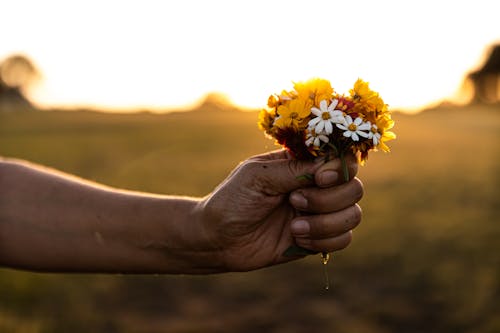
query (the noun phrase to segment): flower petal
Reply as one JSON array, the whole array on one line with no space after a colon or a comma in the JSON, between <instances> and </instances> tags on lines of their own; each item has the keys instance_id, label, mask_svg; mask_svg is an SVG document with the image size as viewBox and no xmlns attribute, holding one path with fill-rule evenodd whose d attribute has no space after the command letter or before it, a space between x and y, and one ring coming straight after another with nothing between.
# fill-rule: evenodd
<instances>
[{"instance_id":1,"label":"flower petal","mask_svg":"<svg viewBox=\"0 0 500 333\"><path fill-rule=\"evenodd\" d=\"M359 138L356 132L352 132L352 140L355 141L359 141Z\"/></svg>"},{"instance_id":2,"label":"flower petal","mask_svg":"<svg viewBox=\"0 0 500 333\"><path fill-rule=\"evenodd\" d=\"M325 123L324 121L320 121L320 123L319 121L315 128L315 132L318 133L322 131L324 129Z\"/></svg>"},{"instance_id":3,"label":"flower petal","mask_svg":"<svg viewBox=\"0 0 500 333\"><path fill-rule=\"evenodd\" d=\"M396 138L396 134L392 132L388 131L387 131L385 132L384 133L384 137L386 141L391 140Z\"/></svg>"},{"instance_id":4,"label":"flower petal","mask_svg":"<svg viewBox=\"0 0 500 333\"><path fill-rule=\"evenodd\" d=\"M315 107L312 107L311 110L311 112L315 115L319 117L320 115L321 117L322 111Z\"/></svg>"},{"instance_id":5,"label":"flower petal","mask_svg":"<svg viewBox=\"0 0 500 333\"><path fill-rule=\"evenodd\" d=\"M308 125L311 127L317 126L315 125L322 120L320 117L316 117L312 119L308 122Z\"/></svg>"},{"instance_id":6,"label":"flower petal","mask_svg":"<svg viewBox=\"0 0 500 333\"><path fill-rule=\"evenodd\" d=\"M326 143L327 142L329 142L329 138L327 136L323 135L318 135L318 138L322 141Z\"/></svg>"},{"instance_id":7,"label":"flower petal","mask_svg":"<svg viewBox=\"0 0 500 333\"><path fill-rule=\"evenodd\" d=\"M342 117L342 118L344 117L343 112L338 110L334 110L334 112L333 110L331 114L332 116L333 117Z\"/></svg>"},{"instance_id":8,"label":"flower petal","mask_svg":"<svg viewBox=\"0 0 500 333\"><path fill-rule=\"evenodd\" d=\"M336 127L340 129L345 131L349 129L347 128L346 124L338 124L340 123L336 124Z\"/></svg>"},{"instance_id":9,"label":"flower petal","mask_svg":"<svg viewBox=\"0 0 500 333\"><path fill-rule=\"evenodd\" d=\"M320 100L320 109L322 112L326 112L328 110L327 106L327 102L326 100L322 100L321 102Z\"/></svg>"},{"instance_id":10,"label":"flower petal","mask_svg":"<svg viewBox=\"0 0 500 333\"><path fill-rule=\"evenodd\" d=\"M335 117L330 119L330 121L334 123L339 124L345 123L345 120L343 116L335 116Z\"/></svg>"},{"instance_id":11,"label":"flower petal","mask_svg":"<svg viewBox=\"0 0 500 333\"><path fill-rule=\"evenodd\" d=\"M338 104L338 99L333 99L331 103L328 107L328 111L331 111L335 110L335 109Z\"/></svg>"},{"instance_id":12,"label":"flower petal","mask_svg":"<svg viewBox=\"0 0 500 333\"><path fill-rule=\"evenodd\" d=\"M331 122L330 121L326 121L324 122L325 124L325 131L327 134L331 134L333 131L333 127Z\"/></svg>"},{"instance_id":13,"label":"flower petal","mask_svg":"<svg viewBox=\"0 0 500 333\"><path fill-rule=\"evenodd\" d=\"M368 138L369 134L366 132L361 131L357 130L356 133L356 134L365 138Z\"/></svg>"},{"instance_id":14,"label":"flower petal","mask_svg":"<svg viewBox=\"0 0 500 333\"><path fill-rule=\"evenodd\" d=\"M370 124L366 123L364 123L358 126L359 131L360 130L370 130L371 128Z\"/></svg>"}]
</instances>

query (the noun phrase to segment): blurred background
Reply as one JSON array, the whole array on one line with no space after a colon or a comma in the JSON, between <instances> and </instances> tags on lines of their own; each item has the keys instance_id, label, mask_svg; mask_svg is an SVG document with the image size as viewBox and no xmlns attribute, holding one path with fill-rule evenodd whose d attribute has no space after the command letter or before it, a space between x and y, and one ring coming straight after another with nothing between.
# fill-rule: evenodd
<instances>
[{"instance_id":1,"label":"blurred background","mask_svg":"<svg viewBox=\"0 0 500 333\"><path fill-rule=\"evenodd\" d=\"M0 2L0 155L33 161L112 186L149 192L201 196L210 192L240 160L276 147L256 128L257 111L265 105L269 94L292 88L292 82L319 76L330 80L338 92L346 92L359 76L370 82L394 111L396 141L390 142L391 154L373 153L359 175L365 185L363 222L355 231L353 244L335 255L329 267L334 286L325 292L320 258L314 256L293 263L249 273L206 276L151 276L42 274L0 269L0 332L319 332L500 332L500 227L499 223L500 30L497 18L500 6L495 0L398 2L394 1L194 1L20 1Z\"/></svg>"}]
</instances>

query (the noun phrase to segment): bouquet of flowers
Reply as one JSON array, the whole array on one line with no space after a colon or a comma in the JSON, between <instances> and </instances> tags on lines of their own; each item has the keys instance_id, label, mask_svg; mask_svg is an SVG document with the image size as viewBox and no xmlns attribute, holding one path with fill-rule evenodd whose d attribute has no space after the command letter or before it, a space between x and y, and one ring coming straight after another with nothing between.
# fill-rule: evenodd
<instances>
[{"instance_id":1,"label":"bouquet of flowers","mask_svg":"<svg viewBox=\"0 0 500 333\"><path fill-rule=\"evenodd\" d=\"M349 175L345 160L345 154L351 152L358 156L362 165L367 160L369 151L378 149L388 152L389 148L385 142L396 138L395 134L390 130L394 125L389 109L377 92L370 89L368 83L360 79L356 81L353 88L349 90L349 95L340 94L335 91L328 80L317 78L304 82L297 82L291 91L284 90L279 94L272 94L268 100L268 108L260 111L258 125L269 136L276 139L277 143L285 147L296 159L315 159L319 157L324 157L326 161L333 157L337 157L341 160L345 182L349 180ZM299 255L312 254L309 250L293 245L283 255ZM322 259L325 269L326 290L329 284L326 268L329 258L329 253L322 253ZM303 177L312 179L312 175L303 175Z\"/></svg>"},{"instance_id":2,"label":"bouquet of flowers","mask_svg":"<svg viewBox=\"0 0 500 333\"><path fill-rule=\"evenodd\" d=\"M294 89L289 91L284 90L279 94L272 94L268 100L268 109L264 109L260 112L258 126L269 136L276 139L277 143L287 148L296 159L313 159L323 156L327 159L333 156L341 158L346 182L349 178L345 165L344 156L348 151L358 155L362 164L367 160L369 151L379 149L389 151L386 142L395 138L395 134L389 130L394 126L388 107L378 93L370 89L368 83L360 79L356 81L353 88L349 90L349 95L339 94L334 90L328 80L317 78L304 82L298 82L294 84Z\"/></svg>"}]
</instances>

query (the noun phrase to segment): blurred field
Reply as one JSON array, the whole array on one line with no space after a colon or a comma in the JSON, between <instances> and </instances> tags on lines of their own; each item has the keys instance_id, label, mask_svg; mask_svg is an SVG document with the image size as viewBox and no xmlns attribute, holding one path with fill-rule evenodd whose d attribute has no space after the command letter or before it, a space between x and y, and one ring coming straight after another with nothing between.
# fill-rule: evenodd
<instances>
[{"instance_id":1,"label":"blurred field","mask_svg":"<svg viewBox=\"0 0 500 333\"><path fill-rule=\"evenodd\" d=\"M10 333L53 332L180 332L347 332L351 333L428 332L500 332L500 156L500 105L469 107L443 107L414 115L394 114L398 139L391 144L392 154L374 153L360 172L366 191L362 204L364 217L349 248L335 255L330 270L334 285L328 293L323 290L322 268L318 257L311 257L298 262L245 274L227 274L201 277L169 276L50 275L0 270L0 332ZM0 114L0 155L26 159L114 186L144 191L201 196L211 191L239 161L250 155L273 149L273 143L263 137L256 127L256 112L198 110L193 112L156 115L143 113L126 115L89 112L35 112Z\"/></svg>"}]
</instances>

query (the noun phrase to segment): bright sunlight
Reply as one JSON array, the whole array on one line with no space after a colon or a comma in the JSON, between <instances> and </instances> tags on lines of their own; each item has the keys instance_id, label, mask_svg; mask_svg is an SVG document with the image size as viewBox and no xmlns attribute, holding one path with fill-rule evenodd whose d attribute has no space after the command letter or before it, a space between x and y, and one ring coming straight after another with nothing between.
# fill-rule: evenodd
<instances>
[{"instance_id":1,"label":"bright sunlight","mask_svg":"<svg viewBox=\"0 0 500 333\"><path fill-rule=\"evenodd\" d=\"M315 76L327 78L340 92L344 92L360 77L370 82L372 87L383 94L385 100L393 107L414 110L454 95L461 84L464 73L475 67L487 45L500 40L497 16L500 5L497 1L430 1L409 2L384 0L380 1L235 1L224 0L202 1L99 1L19 0L2 4L0 59L16 52L31 57L44 76L32 94L34 101L43 106L69 105L127 109L145 108L155 110L190 106L207 93L217 91L228 95L234 103L244 107L258 108L264 105L270 93L292 85L292 81L305 80Z\"/></svg>"}]
</instances>

